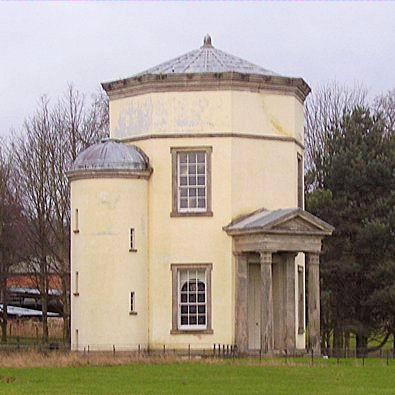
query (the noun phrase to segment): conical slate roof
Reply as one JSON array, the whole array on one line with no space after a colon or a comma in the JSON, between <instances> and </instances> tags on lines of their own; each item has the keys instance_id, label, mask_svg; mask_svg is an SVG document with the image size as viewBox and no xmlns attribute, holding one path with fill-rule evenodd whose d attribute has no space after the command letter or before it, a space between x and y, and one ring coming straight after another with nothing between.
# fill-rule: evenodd
<instances>
[{"instance_id":1,"label":"conical slate roof","mask_svg":"<svg viewBox=\"0 0 395 395\"><path fill-rule=\"evenodd\" d=\"M133 76L136 77L152 74L164 74L205 73L214 73L235 72L245 74L250 74L270 76L278 76L278 74L235 56L227 53L212 46L210 35L206 35L202 46L198 49L193 50L180 56L155 66Z\"/></svg>"},{"instance_id":2,"label":"conical slate roof","mask_svg":"<svg viewBox=\"0 0 395 395\"><path fill-rule=\"evenodd\" d=\"M101 83L111 100L149 93L161 92L199 91L222 90L245 90L257 92L266 90L271 91L277 91L282 94L293 94L303 103L310 90L306 82L301 78L297 78L281 75L213 47L210 35L206 35L202 46L183 55L150 68L144 71L127 78Z\"/></svg>"}]
</instances>

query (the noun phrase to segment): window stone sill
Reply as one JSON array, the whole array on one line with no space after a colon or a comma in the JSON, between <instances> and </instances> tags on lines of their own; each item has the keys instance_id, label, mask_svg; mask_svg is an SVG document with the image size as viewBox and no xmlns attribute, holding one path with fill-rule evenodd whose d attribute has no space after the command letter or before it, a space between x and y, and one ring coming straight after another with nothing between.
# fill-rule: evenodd
<instances>
[{"instance_id":1,"label":"window stone sill","mask_svg":"<svg viewBox=\"0 0 395 395\"><path fill-rule=\"evenodd\" d=\"M75 296L79 296L79 292L74 292L73 295Z\"/></svg>"},{"instance_id":2,"label":"window stone sill","mask_svg":"<svg viewBox=\"0 0 395 395\"><path fill-rule=\"evenodd\" d=\"M212 334L214 333L212 329L193 330L186 330L172 329L170 332L170 334L175 335L180 335L178 334L186 335L184 334L189 335Z\"/></svg>"},{"instance_id":3,"label":"window stone sill","mask_svg":"<svg viewBox=\"0 0 395 395\"><path fill-rule=\"evenodd\" d=\"M213 212L212 211L200 212L183 212L173 211L170 213L170 217L211 217L213 216Z\"/></svg>"},{"instance_id":4,"label":"window stone sill","mask_svg":"<svg viewBox=\"0 0 395 395\"><path fill-rule=\"evenodd\" d=\"M73 229L73 233L77 234L78 232L79 234L79 229L75 229L74 231Z\"/></svg>"},{"instance_id":5,"label":"window stone sill","mask_svg":"<svg viewBox=\"0 0 395 395\"><path fill-rule=\"evenodd\" d=\"M129 249L129 252L137 252L137 249L133 248Z\"/></svg>"},{"instance_id":6,"label":"window stone sill","mask_svg":"<svg viewBox=\"0 0 395 395\"><path fill-rule=\"evenodd\" d=\"M129 315L137 315L137 311L131 311L130 310Z\"/></svg>"}]
</instances>

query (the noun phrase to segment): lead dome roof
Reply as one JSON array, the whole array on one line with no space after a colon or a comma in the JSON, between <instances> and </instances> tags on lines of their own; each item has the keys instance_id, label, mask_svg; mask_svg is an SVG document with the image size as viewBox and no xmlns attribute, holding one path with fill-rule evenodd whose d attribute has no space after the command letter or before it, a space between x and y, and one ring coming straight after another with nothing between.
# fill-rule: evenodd
<instances>
[{"instance_id":1,"label":"lead dome roof","mask_svg":"<svg viewBox=\"0 0 395 395\"><path fill-rule=\"evenodd\" d=\"M214 47L210 35L205 35L203 44L200 48L193 50L175 58L155 66L135 75L131 78L152 74L162 74L207 73L214 73L235 72L243 74L250 74L270 76L278 76L280 75L248 61L227 53Z\"/></svg>"},{"instance_id":2,"label":"lead dome roof","mask_svg":"<svg viewBox=\"0 0 395 395\"><path fill-rule=\"evenodd\" d=\"M70 170L72 172L88 170L113 170L146 171L150 168L148 156L139 148L133 145L128 145L113 139L104 139L100 142L89 147L80 153L74 162Z\"/></svg>"}]
</instances>

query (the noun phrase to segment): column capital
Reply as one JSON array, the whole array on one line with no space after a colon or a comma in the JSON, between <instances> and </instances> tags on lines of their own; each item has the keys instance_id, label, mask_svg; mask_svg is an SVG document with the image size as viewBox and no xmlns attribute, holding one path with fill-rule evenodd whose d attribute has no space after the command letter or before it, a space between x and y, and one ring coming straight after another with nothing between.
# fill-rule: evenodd
<instances>
[{"instance_id":1,"label":"column capital","mask_svg":"<svg viewBox=\"0 0 395 395\"><path fill-rule=\"evenodd\" d=\"M308 252L310 253L306 253L306 261L307 265L319 265L320 261L320 252Z\"/></svg>"},{"instance_id":2,"label":"column capital","mask_svg":"<svg viewBox=\"0 0 395 395\"><path fill-rule=\"evenodd\" d=\"M260 256L260 263L263 264L272 264L272 259L273 251L262 250L258 251L258 252Z\"/></svg>"}]
</instances>

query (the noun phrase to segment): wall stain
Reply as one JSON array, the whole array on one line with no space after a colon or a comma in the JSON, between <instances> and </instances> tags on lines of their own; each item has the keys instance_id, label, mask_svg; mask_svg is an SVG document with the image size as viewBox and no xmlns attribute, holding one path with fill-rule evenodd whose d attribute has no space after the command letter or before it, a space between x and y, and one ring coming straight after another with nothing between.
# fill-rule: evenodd
<instances>
[{"instance_id":1,"label":"wall stain","mask_svg":"<svg viewBox=\"0 0 395 395\"><path fill-rule=\"evenodd\" d=\"M289 137L294 137L289 133L284 129L284 128L275 118L271 117L270 121L272 125L278 133L284 136Z\"/></svg>"}]
</instances>

